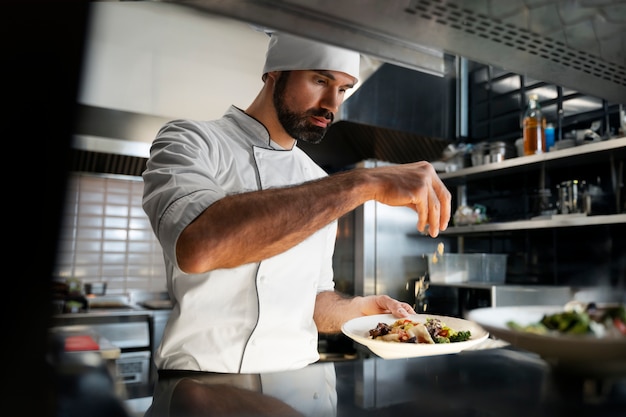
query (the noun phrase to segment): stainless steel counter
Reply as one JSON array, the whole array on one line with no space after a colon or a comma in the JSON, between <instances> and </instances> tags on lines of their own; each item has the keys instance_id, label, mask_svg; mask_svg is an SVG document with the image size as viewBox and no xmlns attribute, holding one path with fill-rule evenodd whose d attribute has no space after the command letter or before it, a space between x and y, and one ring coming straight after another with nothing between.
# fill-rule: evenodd
<instances>
[{"instance_id":1,"label":"stainless steel counter","mask_svg":"<svg viewBox=\"0 0 626 417\"><path fill-rule=\"evenodd\" d=\"M626 409L626 375L613 375L609 378L590 377L563 369L554 368L535 354L507 346L462 352L457 354L407 359L385 360L372 355L357 355L357 359L315 363L304 370L253 375L221 375L195 372L188 375L178 374L172 378L187 378L205 384L207 403L219 404L222 416L249 415L267 415L268 409L258 409L268 398L272 406L276 406L276 400L294 408L306 416L334 415L338 417L417 415L444 417L464 415L553 417L563 415L621 417ZM122 323L154 316L150 311L135 310L122 312L103 312L55 316L55 320L101 320L109 315ZM69 398L65 401L76 401L89 407L91 403L88 398ZM154 394L134 395L119 400L127 399L146 399ZM92 409L76 408L77 416ZM89 380L88 375L75 374L74 378ZM228 406L239 406L231 413ZM250 385L250 381L262 382ZM240 407L252 407L245 410Z\"/></svg>"},{"instance_id":2,"label":"stainless steel counter","mask_svg":"<svg viewBox=\"0 0 626 417\"><path fill-rule=\"evenodd\" d=\"M265 374L226 375L195 373L174 375L163 380L164 384L187 379L189 384L178 385L204 391L203 402L218 406L222 416L248 415L253 416L282 411L285 405L294 408L304 416L371 417L400 416L506 416L510 417L599 416L622 417L626 408L626 375L604 379L590 379L583 375L571 374L565 369L557 370L535 355L508 347L461 352L457 354L405 359L386 360L376 357L331 363L317 363L302 370ZM154 403L153 416L179 415L168 413L169 402L157 396Z\"/></svg>"},{"instance_id":3,"label":"stainless steel counter","mask_svg":"<svg viewBox=\"0 0 626 417\"><path fill-rule=\"evenodd\" d=\"M156 378L156 371L152 359L163 333L164 327L170 313L169 309L148 309L139 304L128 304L123 307L105 308L91 308L86 312L58 314L52 317L52 330L58 329L69 330L77 328L88 328L100 337L104 338L120 350L119 357L115 359L116 367L114 378L125 387L125 398L132 398L142 397L152 394L153 385Z\"/></svg>"}]
</instances>

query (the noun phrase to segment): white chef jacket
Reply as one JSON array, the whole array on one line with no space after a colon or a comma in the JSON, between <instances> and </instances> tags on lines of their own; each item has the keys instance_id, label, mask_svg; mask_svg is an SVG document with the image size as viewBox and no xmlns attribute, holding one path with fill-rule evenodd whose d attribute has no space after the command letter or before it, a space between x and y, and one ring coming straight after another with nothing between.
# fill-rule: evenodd
<instances>
[{"instance_id":1,"label":"white chef jacket","mask_svg":"<svg viewBox=\"0 0 626 417\"><path fill-rule=\"evenodd\" d=\"M154 359L158 369L177 369L235 373L267 372L301 368L319 359L317 348L317 329L313 320L314 303L318 292L334 289L332 262L337 225L336 220L288 251L257 263L246 264L235 268L214 270L204 274L186 274L177 267L175 251L176 242L184 228L209 206L227 195L296 184L326 176L324 171L296 146L289 150L277 149L264 126L232 105L222 118L214 121L198 121L178 120L170 122L161 129L152 145L150 158L143 176L144 188L143 207L163 248L169 294L173 302L173 309Z\"/></svg>"}]
</instances>

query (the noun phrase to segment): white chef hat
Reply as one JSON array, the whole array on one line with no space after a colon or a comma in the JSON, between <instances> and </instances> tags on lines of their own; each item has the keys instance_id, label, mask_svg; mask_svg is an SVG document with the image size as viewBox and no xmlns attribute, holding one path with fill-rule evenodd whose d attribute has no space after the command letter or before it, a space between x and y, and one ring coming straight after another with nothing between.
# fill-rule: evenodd
<instances>
[{"instance_id":1,"label":"white chef hat","mask_svg":"<svg viewBox=\"0 0 626 417\"><path fill-rule=\"evenodd\" d=\"M327 70L343 72L359 80L360 54L357 52L321 43L285 33L271 32L263 74L272 71L305 70Z\"/></svg>"}]
</instances>

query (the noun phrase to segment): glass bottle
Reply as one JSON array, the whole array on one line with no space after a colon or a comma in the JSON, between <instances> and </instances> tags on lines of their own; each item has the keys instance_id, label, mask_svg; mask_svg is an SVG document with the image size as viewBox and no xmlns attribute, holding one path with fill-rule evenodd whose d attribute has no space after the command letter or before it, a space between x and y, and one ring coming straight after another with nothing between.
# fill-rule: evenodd
<instances>
[{"instance_id":1,"label":"glass bottle","mask_svg":"<svg viewBox=\"0 0 626 417\"><path fill-rule=\"evenodd\" d=\"M554 145L555 143L555 129L553 124L548 122L544 130L545 132L545 140L546 146L545 150L549 152Z\"/></svg>"},{"instance_id":2,"label":"glass bottle","mask_svg":"<svg viewBox=\"0 0 626 417\"><path fill-rule=\"evenodd\" d=\"M546 122L540 107L537 94L530 94L527 108L524 115L523 122L524 155L530 155L546 152L545 127Z\"/></svg>"}]
</instances>

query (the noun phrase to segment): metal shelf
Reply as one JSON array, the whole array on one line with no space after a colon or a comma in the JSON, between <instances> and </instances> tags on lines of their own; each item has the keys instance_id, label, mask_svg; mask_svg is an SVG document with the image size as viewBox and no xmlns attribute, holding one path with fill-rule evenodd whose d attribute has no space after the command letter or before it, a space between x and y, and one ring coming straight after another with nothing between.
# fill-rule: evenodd
<instances>
[{"instance_id":1,"label":"metal shelf","mask_svg":"<svg viewBox=\"0 0 626 417\"><path fill-rule=\"evenodd\" d=\"M603 162L609 163L612 159L626 157L626 137L622 137L588 144L541 154L510 159L501 162L466 168L450 173L440 174L441 179L448 185L462 186L471 181L483 179L495 175L510 175L524 172L542 170L567 166ZM591 226L618 224L626 224L626 213L605 215L557 215L536 217L531 219L505 222L499 222L462 226L453 226L442 232L441 235L453 235L460 236L473 234L555 228Z\"/></svg>"},{"instance_id":2,"label":"metal shelf","mask_svg":"<svg viewBox=\"0 0 626 417\"><path fill-rule=\"evenodd\" d=\"M498 162L465 168L452 172L439 174L440 178L449 185L456 185L463 184L469 180L485 178L495 175L506 175L539 169L543 166L551 168L574 164L595 163L609 154L613 157L626 156L626 137L621 137L587 144L536 155L513 158Z\"/></svg>"},{"instance_id":3,"label":"metal shelf","mask_svg":"<svg viewBox=\"0 0 626 417\"><path fill-rule=\"evenodd\" d=\"M490 223L462 226L453 226L440 233L442 235L461 235L482 233L511 231L552 228L587 226L618 224L622 224L626 223L626 214L614 214L610 215L580 216L578 215L555 215L550 218L541 218L508 222Z\"/></svg>"}]
</instances>

